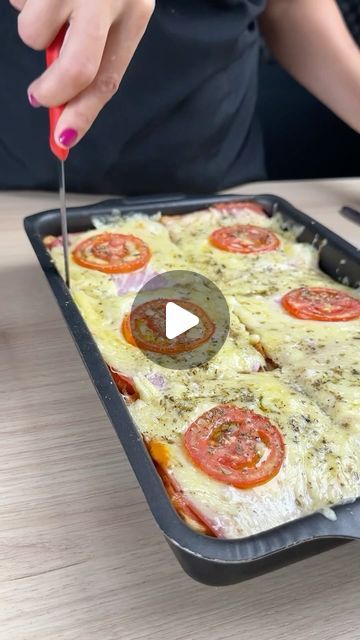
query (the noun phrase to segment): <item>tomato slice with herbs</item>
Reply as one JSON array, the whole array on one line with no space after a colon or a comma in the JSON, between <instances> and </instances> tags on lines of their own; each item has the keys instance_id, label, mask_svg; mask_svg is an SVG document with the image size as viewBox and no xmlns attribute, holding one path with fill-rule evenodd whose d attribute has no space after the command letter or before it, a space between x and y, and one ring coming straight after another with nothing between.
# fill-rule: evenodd
<instances>
[{"instance_id":1,"label":"tomato slice with herbs","mask_svg":"<svg viewBox=\"0 0 360 640\"><path fill-rule=\"evenodd\" d=\"M132 310L131 314L125 316L121 327L123 335L126 341L142 350L171 355L192 351L208 341L214 333L215 325L204 310L198 305L188 300L164 298L160 298L143 303ZM191 329L170 340L166 336L166 306L170 301L182 307L199 318L199 324Z\"/></svg>"},{"instance_id":2,"label":"tomato slice with herbs","mask_svg":"<svg viewBox=\"0 0 360 640\"><path fill-rule=\"evenodd\" d=\"M214 204L212 208L217 210L224 214L231 214L235 215L242 212L245 209L247 209L264 216L266 216L265 212L261 205L255 202L251 201L243 201L241 202L232 201L219 203Z\"/></svg>"},{"instance_id":3,"label":"tomato slice with herbs","mask_svg":"<svg viewBox=\"0 0 360 640\"><path fill-rule=\"evenodd\" d=\"M217 248L229 252L246 254L253 253L260 253L274 251L280 246L280 240L271 230L253 225L247 225L238 224L234 225L221 227L213 231L209 238L210 243Z\"/></svg>"},{"instance_id":4,"label":"tomato slice with herbs","mask_svg":"<svg viewBox=\"0 0 360 640\"><path fill-rule=\"evenodd\" d=\"M134 380L130 377L123 374L110 368L110 371L116 385L121 394L126 398L129 403L135 402L140 397L135 385Z\"/></svg>"},{"instance_id":5,"label":"tomato slice with herbs","mask_svg":"<svg viewBox=\"0 0 360 640\"><path fill-rule=\"evenodd\" d=\"M72 253L73 260L79 265L86 268L112 274L132 272L145 266L149 261L151 257L151 253L148 245L136 236L116 233L103 233L87 238L78 244L74 249Z\"/></svg>"},{"instance_id":6,"label":"tomato slice with herbs","mask_svg":"<svg viewBox=\"0 0 360 640\"><path fill-rule=\"evenodd\" d=\"M281 303L284 309L291 315L300 319L306 319L330 322L341 321L349 321L360 317L360 300L353 297L343 291L329 288L319 287L302 287L289 292L282 298Z\"/></svg>"},{"instance_id":7,"label":"tomato slice with herbs","mask_svg":"<svg viewBox=\"0 0 360 640\"><path fill-rule=\"evenodd\" d=\"M184 436L184 445L189 455L195 464L206 473L217 480L241 489L247 489L268 482L279 472L285 457L285 447L282 435L277 427L272 424L269 419L250 410L227 404L216 406L203 414L189 426Z\"/></svg>"}]
</instances>

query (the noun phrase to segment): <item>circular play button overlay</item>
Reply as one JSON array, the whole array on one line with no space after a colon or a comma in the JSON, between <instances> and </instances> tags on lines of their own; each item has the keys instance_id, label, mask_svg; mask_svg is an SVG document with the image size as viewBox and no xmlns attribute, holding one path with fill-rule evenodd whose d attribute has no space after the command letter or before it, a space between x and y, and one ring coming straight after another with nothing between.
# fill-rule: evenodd
<instances>
[{"instance_id":1,"label":"circular play button overlay","mask_svg":"<svg viewBox=\"0 0 360 640\"><path fill-rule=\"evenodd\" d=\"M207 278L195 272L175 270L163 273L150 279L136 295L129 315L124 319L122 327L123 335L128 342L136 346L150 359L161 366L172 369L186 369L204 365L216 355L223 345L227 337L230 323L229 312L225 298L219 288Z\"/></svg>"}]
</instances>

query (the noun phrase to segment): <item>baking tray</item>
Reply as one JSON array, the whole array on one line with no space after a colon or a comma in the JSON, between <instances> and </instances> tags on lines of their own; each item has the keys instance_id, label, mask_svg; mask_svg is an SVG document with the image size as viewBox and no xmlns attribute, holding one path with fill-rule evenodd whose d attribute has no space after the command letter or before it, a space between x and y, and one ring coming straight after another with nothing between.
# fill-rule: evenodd
<instances>
[{"instance_id":1,"label":"baking tray","mask_svg":"<svg viewBox=\"0 0 360 640\"><path fill-rule=\"evenodd\" d=\"M360 538L360 501L335 508L337 519L333 522L319 514L311 515L247 538L227 540L213 538L200 534L189 528L173 509L160 478L122 398L113 383L107 367L64 282L53 265L42 241L45 235L61 235L59 210L52 210L25 217L24 227L94 385L132 466L155 520L184 570L194 579L206 584L219 586L233 584L321 552L348 541ZM227 196L197 197L176 196L112 199L95 205L68 209L69 232L81 232L93 227L92 216L137 212L141 211L150 215L160 211L167 215L185 213L207 207L215 202L252 200L261 204L270 216L279 211L283 214L284 220L302 225L303 229L299 242L309 242L320 248L320 268L336 280L345 280L354 287L360 284L360 252L328 229L275 195L241 196L232 194Z\"/></svg>"}]
</instances>

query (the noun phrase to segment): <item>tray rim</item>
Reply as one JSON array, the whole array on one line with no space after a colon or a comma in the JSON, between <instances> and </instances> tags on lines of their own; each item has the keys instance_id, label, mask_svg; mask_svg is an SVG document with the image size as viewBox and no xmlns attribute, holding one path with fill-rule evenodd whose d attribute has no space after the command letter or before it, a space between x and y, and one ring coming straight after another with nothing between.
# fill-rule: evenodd
<instances>
[{"instance_id":1,"label":"tray rim","mask_svg":"<svg viewBox=\"0 0 360 640\"><path fill-rule=\"evenodd\" d=\"M200 534L188 527L172 507L160 478L124 401L114 384L106 365L88 329L63 280L56 270L44 245L39 230L39 224L47 218L59 218L59 209L52 209L24 217L24 227L40 264L91 379L122 445L156 522L168 541L188 554L220 564L245 564L279 554L287 549L320 539L353 540L360 536L359 532L354 531L353 510L358 509L360 523L360 501L333 507L338 519L334 523L319 513L304 516L266 531L243 538L227 539L213 538ZM320 240L325 238L348 257L360 264L360 250L306 214L298 210L285 200L272 194L250 195L232 193L224 195L185 196L181 194L173 196L152 196L140 198L111 198L95 204L69 208L70 231L74 219L80 217L87 219L95 215L115 213L147 212L151 215L162 209L183 207L192 210L220 202L251 201L261 203L270 215L280 209L297 223L313 230ZM131 431L126 432L121 426L124 419ZM175 214L179 211L166 211L166 214Z\"/></svg>"}]
</instances>

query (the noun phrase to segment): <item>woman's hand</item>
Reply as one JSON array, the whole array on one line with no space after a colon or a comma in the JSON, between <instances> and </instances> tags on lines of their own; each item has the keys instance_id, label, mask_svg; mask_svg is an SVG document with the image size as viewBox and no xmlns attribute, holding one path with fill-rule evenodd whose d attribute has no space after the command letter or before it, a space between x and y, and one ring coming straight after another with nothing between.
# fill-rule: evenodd
<instances>
[{"instance_id":1,"label":"woman's hand","mask_svg":"<svg viewBox=\"0 0 360 640\"><path fill-rule=\"evenodd\" d=\"M68 21L69 27L61 53L57 61L29 86L28 93L31 105L49 107L67 104L56 127L55 138L62 147L71 147L81 139L88 130L100 111L117 90L124 74L144 33L155 6L155 0L10 0L11 4L20 11L18 18L18 28L19 34L24 43L37 50L46 49L52 42L63 25Z\"/></svg>"}]
</instances>

